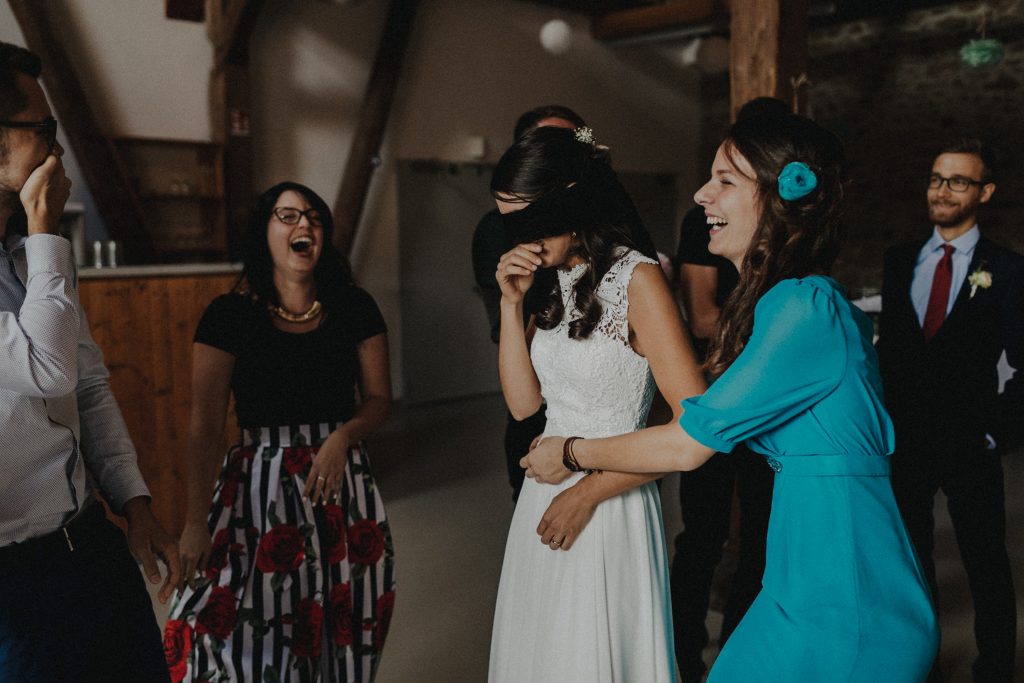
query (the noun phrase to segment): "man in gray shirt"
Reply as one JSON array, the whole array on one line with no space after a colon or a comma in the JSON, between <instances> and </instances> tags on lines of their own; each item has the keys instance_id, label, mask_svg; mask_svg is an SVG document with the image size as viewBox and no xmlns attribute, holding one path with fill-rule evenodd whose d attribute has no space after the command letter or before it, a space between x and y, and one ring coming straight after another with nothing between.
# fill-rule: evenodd
<instances>
[{"instance_id":1,"label":"man in gray shirt","mask_svg":"<svg viewBox=\"0 0 1024 683\"><path fill-rule=\"evenodd\" d=\"M60 160L63 150L56 140L56 124L37 79L42 68L38 57L22 48L0 42L0 578L0 681L168 680L159 631L142 577L128 549L139 558L151 583L161 582L155 555L169 567L159 598L165 602L178 581L178 547L151 514L148 490L138 469L135 450L108 384L108 374L79 304L69 241L58 235L59 221L71 187ZM94 498L98 489L115 512L127 518L127 538L107 520L102 507Z\"/></svg>"}]
</instances>

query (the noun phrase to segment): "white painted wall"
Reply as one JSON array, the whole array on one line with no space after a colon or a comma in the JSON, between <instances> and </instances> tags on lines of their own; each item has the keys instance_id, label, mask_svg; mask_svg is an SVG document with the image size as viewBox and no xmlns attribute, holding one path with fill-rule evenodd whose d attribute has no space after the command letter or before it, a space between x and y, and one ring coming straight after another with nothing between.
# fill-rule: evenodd
<instances>
[{"instance_id":1,"label":"white painted wall","mask_svg":"<svg viewBox=\"0 0 1024 683\"><path fill-rule=\"evenodd\" d=\"M397 194L395 160L416 158L470 161L468 146L473 136L483 136L488 150L484 161L495 162L509 142L516 116L539 104L560 103L578 110L594 128L598 141L611 146L616 165L620 170L678 173L682 197L688 197L704 170L694 168L699 118L698 90L692 75L666 60L662 51L609 47L591 40L587 18L516 0L421 0L398 92L360 232L352 257L358 279L378 300L391 330L393 350L400 348ZM305 0L277 0L266 3L253 37L252 62L254 104L251 118L256 154L256 185L262 188L286 177L308 184L333 204L387 9L387 0L337 4ZM165 19L163 0L45 0L62 27L68 50L99 119L109 134L191 139L209 139L207 87L213 52L202 25ZM542 51L538 38L542 24L553 18L565 19L574 29L573 47L558 57ZM24 44L7 4L0 3L0 39ZM400 361L394 358L395 386L401 388ZM469 258L460 251L451 258Z\"/></svg>"},{"instance_id":2,"label":"white painted wall","mask_svg":"<svg viewBox=\"0 0 1024 683\"><path fill-rule=\"evenodd\" d=\"M102 129L110 136L137 136L203 140L210 139L206 75L212 66L212 48L202 24L165 19L164 0L38 0L45 2ZM58 136L66 149L65 166L73 184L71 200L83 203L86 208L88 239L106 239L106 231L79 170L76 157L60 132ZM0 2L0 40L25 46L25 40L7 2Z\"/></svg>"}]
</instances>

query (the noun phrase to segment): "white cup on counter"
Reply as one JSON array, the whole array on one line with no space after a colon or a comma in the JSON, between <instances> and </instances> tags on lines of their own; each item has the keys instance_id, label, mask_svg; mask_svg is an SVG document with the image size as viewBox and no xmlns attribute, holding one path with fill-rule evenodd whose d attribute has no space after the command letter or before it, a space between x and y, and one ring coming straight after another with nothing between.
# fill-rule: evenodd
<instances>
[{"instance_id":1,"label":"white cup on counter","mask_svg":"<svg viewBox=\"0 0 1024 683\"><path fill-rule=\"evenodd\" d=\"M98 240L93 242L93 262L92 264L94 268L113 268L119 266L120 246L118 242L113 240L98 241Z\"/></svg>"}]
</instances>

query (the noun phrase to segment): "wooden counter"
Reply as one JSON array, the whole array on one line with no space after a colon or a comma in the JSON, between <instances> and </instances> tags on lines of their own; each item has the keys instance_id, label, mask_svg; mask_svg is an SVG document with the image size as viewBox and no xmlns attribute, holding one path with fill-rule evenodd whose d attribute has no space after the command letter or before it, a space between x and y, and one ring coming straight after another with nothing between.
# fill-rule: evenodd
<instances>
[{"instance_id":1,"label":"wooden counter","mask_svg":"<svg viewBox=\"0 0 1024 683\"><path fill-rule=\"evenodd\" d=\"M200 264L196 266L161 266L91 270L83 269L80 275L80 296L96 342L102 350L111 375L111 387L119 403L138 451L140 468L153 495L152 506L157 517L172 534L179 534L184 523L186 498L184 452L186 444L190 408L192 338L200 316L212 299L230 289L238 277L239 266ZM234 415L229 414L224 446L236 437Z\"/></svg>"}]
</instances>

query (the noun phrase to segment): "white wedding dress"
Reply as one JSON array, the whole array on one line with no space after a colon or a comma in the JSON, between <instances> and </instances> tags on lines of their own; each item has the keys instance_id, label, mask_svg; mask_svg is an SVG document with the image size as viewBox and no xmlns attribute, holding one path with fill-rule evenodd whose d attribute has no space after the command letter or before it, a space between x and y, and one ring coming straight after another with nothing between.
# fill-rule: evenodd
<instances>
[{"instance_id":1,"label":"white wedding dress","mask_svg":"<svg viewBox=\"0 0 1024 683\"><path fill-rule=\"evenodd\" d=\"M542 544L535 529L553 498L585 476L579 472L557 486L527 479L520 495L509 532L497 600L490 655L489 680L493 683L585 682L590 683L674 683L675 668L667 561L659 493L654 481L602 502L569 551L553 550ZM600 437L635 431L644 426L655 387L647 361L635 353L628 343L628 284L637 263L655 263L633 250L623 250L597 289L605 311L589 339L573 340L568 337L568 322L579 315L570 301L572 285L583 275L586 265L557 273L567 314L555 329L535 332L530 355L547 405L546 435Z\"/></svg>"}]
</instances>

